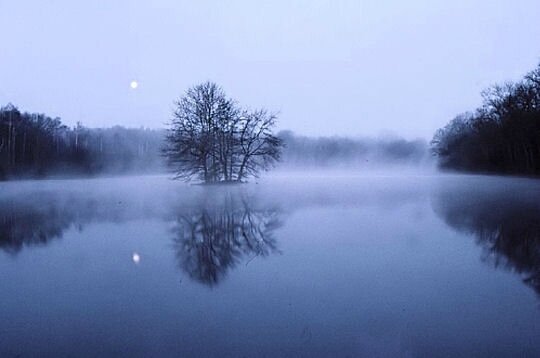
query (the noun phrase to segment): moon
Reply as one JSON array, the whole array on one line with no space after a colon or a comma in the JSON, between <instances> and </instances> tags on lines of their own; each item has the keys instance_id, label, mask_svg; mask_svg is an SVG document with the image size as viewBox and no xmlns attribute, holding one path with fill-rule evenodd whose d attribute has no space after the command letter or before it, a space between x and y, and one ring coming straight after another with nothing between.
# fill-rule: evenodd
<instances>
[{"instance_id":1,"label":"moon","mask_svg":"<svg viewBox=\"0 0 540 358\"><path fill-rule=\"evenodd\" d=\"M131 81L130 85L131 89L137 89L139 84L138 83L138 82L134 80L132 81Z\"/></svg>"}]
</instances>

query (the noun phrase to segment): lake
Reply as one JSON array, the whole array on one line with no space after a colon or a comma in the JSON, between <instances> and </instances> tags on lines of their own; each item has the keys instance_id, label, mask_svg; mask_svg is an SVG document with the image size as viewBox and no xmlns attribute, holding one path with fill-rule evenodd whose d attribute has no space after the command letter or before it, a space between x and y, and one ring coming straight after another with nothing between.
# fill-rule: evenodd
<instances>
[{"instance_id":1,"label":"lake","mask_svg":"<svg viewBox=\"0 0 540 358\"><path fill-rule=\"evenodd\" d=\"M211 186L189 185L160 176L125 177L82 180L49 180L0 183L0 357L62 356L290 357L349 357L540 356L540 180L466 175L356 175L349 173L298 173L268 177L246 185Z\"/></svg>"}]
</instances>

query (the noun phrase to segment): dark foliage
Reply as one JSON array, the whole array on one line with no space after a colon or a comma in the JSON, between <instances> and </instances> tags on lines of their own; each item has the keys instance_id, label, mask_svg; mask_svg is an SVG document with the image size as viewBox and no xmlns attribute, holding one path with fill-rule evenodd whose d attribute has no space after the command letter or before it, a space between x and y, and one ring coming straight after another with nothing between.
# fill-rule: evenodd
<instances>
[{"instance_id":1,"label":"dark foliage","mask_svg":"<svg viewBox=\"0 0 540 358\"><path fill-rule=\"evenodd\" d=\"M144 171L155 170L160 167L159 153L164 133L160 131L144 129L128 129L121 127L116 127L104 129L90 129L78 124L75 128L70 128L62 124L60 118L51 118L44 114L20 112L15 106L9 104L0 109L0 179L21 176L43 176L56 173L70 173L94 174L106 172Z\"/></svg>"},{"instance_id":2,"label":"dark foliage","mask_svg":"<svg viewBox=\"0 0 540 358\"><path fill-rule=\"evenodd\" d=\"M520 82L494 86L483 93L484 100L482 106L471 113L466 113L458 116L443 128L438 130L433 138L432 145L433 152L438 156L440 167L468 171L475 171L522 174L540 174L540 64L535 70L529 73Z\"/></svg>"}]
</instances>

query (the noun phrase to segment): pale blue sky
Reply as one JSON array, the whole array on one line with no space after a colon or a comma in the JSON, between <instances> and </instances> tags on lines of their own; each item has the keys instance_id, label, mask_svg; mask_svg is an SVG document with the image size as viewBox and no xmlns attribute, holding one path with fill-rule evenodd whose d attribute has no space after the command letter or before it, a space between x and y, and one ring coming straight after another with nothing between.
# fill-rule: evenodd
<instances>
[{"instance_id":1,"label":"pale blue sky","mask_svg":"<svg viewBox=\"0 0 540 358\"><path fill-rule=\"evenodd\" d=\"M434 130L443 125L457 113L473 108L480 102L480 90L495 82L517 79L540 61L540 0L447 1L431 0L407 1L388 0L356 1L275 0L271 1L196 1L158 0L146 1L0 0L0 104L12 102L23 109L59 116L70 126L80 120L87 126L109 126L114 125L160 127L169 119L173 101L190 85L207 80L217 81L233 98L250 107L263 106L281 113L279 127L310 135L377 135L389 131L410 138L419 136L429 138ZM133 91L129 85L132 79L139 81L139 88Z\"/></svg>"}]
</instances>

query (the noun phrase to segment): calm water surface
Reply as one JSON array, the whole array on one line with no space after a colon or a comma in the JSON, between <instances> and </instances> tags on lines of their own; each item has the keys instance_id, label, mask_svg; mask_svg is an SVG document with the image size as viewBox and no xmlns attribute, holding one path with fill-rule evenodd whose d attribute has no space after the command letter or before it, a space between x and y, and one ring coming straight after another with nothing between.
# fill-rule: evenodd
<instances>
[{"instance_id":1,"label":"calm water surface","mask_svg":"<svg viewBox=\"0 0 540 358\"><path fill-rule=\"evenodd\" d=\"M81 356L336 357L540 356L540 180L475 176L320 176L307 174L288 177L275 177L240 186L191 186L159 177L35 181L0 183L0 357L46 356Z\"/></svg>"}]
</instances>

